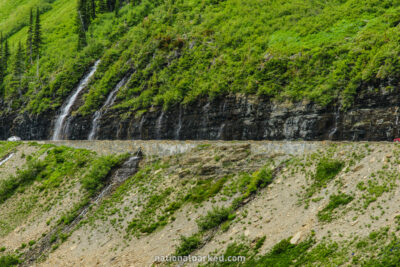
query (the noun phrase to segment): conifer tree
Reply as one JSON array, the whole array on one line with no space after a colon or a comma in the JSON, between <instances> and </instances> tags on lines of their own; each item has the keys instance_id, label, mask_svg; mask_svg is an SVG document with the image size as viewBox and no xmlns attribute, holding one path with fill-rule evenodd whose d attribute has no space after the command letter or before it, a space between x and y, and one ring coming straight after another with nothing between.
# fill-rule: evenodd
<instances>
[{"instance_id":1,"label":"conifer tree","mask_svg":"<svg viewBox=\"0 0 400 267\"><path fill-rule=\"evenodd\" d=\"M3 57L3 61L2 65L4 70L4 74L6 72L8 64L8 60L10 56L10 52L8 42L7 38L4 42L3 54L2 59Z\"/></svg>"},{"instance_id":2,"label":"conifer tree","mask_svg":"<svg viewBox=\"0 0 400 267\"><path fill-rule=\"evenodd\" d=\"M114 11L115 5L116 0L107 0L107 5L108 11Z\"/></svg>"},{"instance_id":3,"label":"conifer tree","mask_svg":"<svg viewBox=\"0 0 400 267\"><path fill-rule=\"evenodd\" d=\"M115 3L115 7L114 12L115 10L115 15L118 16L118 13L121 6L121 4L120 0L116 0Z\"/></svg>"},{"instance_id":4,"label":"conifer tree","mask_svg":"<svg viewBox=\"0 0 400 267\"><path fill-rule=\"evenodd\" d=\"M91 19L95 19L96 17L96 5L95 0L90 0L90 11Z\"/></svg>"},{"instance_id":5,"label":"conifer tree","mask_svg":"<svg viewBox=\"0 0 400 267\"><path fill-rule=\"evenodd\" d=\"M87 27L86 25L88 17L87 8L87 2L84 0L78 0L77 12L76 23L76 28L78 36L78 44L77 48L78 50L82 50L87 44L86 37L86 33Z\"/></svg>"},{"instance_id":6,"label":"conifer tree","mask_svg":"<svg viewBox=\"0 0 400 267\"><path fill-rule=\"evenodd\" d=\"M80 21L82 28L83 26L84 31L86 31L88 30L91 19L90 11L88 3L90 3L86 0L78 0L78 11L77 9L78 14L78 18Z\"/></svg>"},{"instance_id":7,"label":"conifer tree","mask_svg":"<svg viewBox=\"0 0 400 267\"><path fill-rule=\"evenodd\" d=\"M2 35L2 33L0 33L0 86L4 79L5 74L5 70L4 63L5 62L4 57Z\"/></svg>"},{"instance_id":8,"label":"conifer tree","mask_svg":"<svg viewBox=\"0 0 400 267\"><path fill-rule=\"evenodd\" d=\"M41 45L42 39L41 34L40 15L39 8L37 8L35 25L34 29L33 40L33 45L32 43L33 49L33 56L39 58Z\"/></svg>"},{"instance_id":9,"label":"conifer tree","mask_svg":"<svg viewBox=\"0 0 400 267\"><path fill-rule=\"evenodd\" d=\"M27 60L29 64L32 64L33 60L32 56L33 52L33 11L31 8L30 13L30 15L29 24L27 41L26 45L27 51Z\"/></svg>"},{"instance_id":10,"label":"conifer tree","mask_svg":"<svg viewBox=\"0 0 400 267\"><path fill-rule=\"evenodd\" d=\"M17 51L14 58L12 67L12 71L13 81L11 85L15 88L16 87L20 96L21 98L22 96L22 82L23 74L25 70L24 62L25 62L24 58L25 58L24 50L22 45L19 41Z\"/></svg>"},{"instance_id":11,"label":"conifer tree","mask_svg":"<svg viewBox=\"0 0 400 267\"><path fill-rule=\"evenodd\" d=\"M78 51L82 50L87 44L86 35L86 34L82 27L78 27Z\"/></svg>"},{"instance_id":12,"label":"conifer tree","mask_svg":"<svg viewBox=\"0 0 400 267\"><path fill-rule=\"evenodd\" d=\"M107 12L107 5L105 1L107 0L98 0L98 10L100 13L104 13Z\"/></svg>"}]
</instances>

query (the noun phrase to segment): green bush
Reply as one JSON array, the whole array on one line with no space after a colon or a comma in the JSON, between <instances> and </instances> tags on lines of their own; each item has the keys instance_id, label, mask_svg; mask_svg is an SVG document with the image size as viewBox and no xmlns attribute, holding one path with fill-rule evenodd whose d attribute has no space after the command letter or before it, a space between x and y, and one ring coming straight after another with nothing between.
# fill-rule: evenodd
<instances>
[{"instance_id":1,"label":"green bush","mask_svg":"<svg viewBox=\"0 0 400 267\"><path fill-rule=\"evenodd\" d=\"M316 171L314 178L318 183L325 183L331 180L343 169L344 165L345 164L341 161L332 159L322 158L324 159L321 159L317 166Z\"/></svg>"},{"instance_id":2,"label":"green bush","mask_svg":"<svg viewBox=\"0 0 400 267\"><path fill-rule=\"evenodd\" d=\"M83 188L87 190L91 194L93 194L103 187L106 180L107 176L113 168L120 164L123 159L126 158L126 155L122 156L106 156L100 157L94 160L91 164L91 166L87 174L83 177L81 181Z\"/></svg>"},{"instance_id":3,"label":"green bush","mask_svg":"<svg viewBox=\"0 0 400 267\"><path fill-rule=\"evenodd\" d=\"M218 179L212 179L198 180L195 185L185 197L184 199L187 201L191 201L196 203L200 203L218 194L228 179L230 177L226 176Z\"/></svg>"},{"instance_id":4,"label":"green bush","mask_svg":"<svg viewBox=\"0 0 400 267\"><path fill-rule=\"evenodd\" d=\"M7 200L7 199L13 195L18 188L28 184L34 181L45 168L46 167L44 163L39 161L34 160L27 162L27 168L24 170L18 170L16 176L14 176L4 180L0 180L0 204Z\"/></svg>"},{"instance_id":5,"label":"green bush","mask_svg":"<svg viewBox=\"0 0 400 267\"><path fill-rule=\"evenodd\" d=\"M188 237L182 236L181 237L181 241L178 247L176 248L175 253L176 256L187 256L199 247L201 243L201 240L199 236L197 235L193 235Z\"/></svg>"},{"instance_id":6,"label":"green bush","mask_svg":"<svg viewBox=\"0 0 400 267\"><path fill-rule=\"evenodd\" d=\"M266 236L261 237L263 238L258 239L256 243L255 248L257 250L262 247L266 239Z\"/></svg>"},{"instance_id":7,"label":"green bush","mask_svg":"<svg viewBox=\"0 0 400 267\"><path fill-rule=\"evenodd\" d=\"M0 257L0 266L3 267L15 266L19 264L20 262L17 256L13 255L5 255Z\"/></svg>"},{"instance_id":8,"label":"green bush","mask_svg":"<svg viewBox=\"0 0 400 267\"><path fill-rule=\"evenodd\" d=\"M351 202L354 198L351 196L347 195L343 193L341 193L337 195L332 195L330 196L330 200L328 204L323 210L319 211L317 215L319 220L329 222L333 220L333 211L340 206L344 206Z\"/></svg>"},{"instance_id":9,"label":"green bush","mask_svg":"<svg viewBox=\"0 0 400 267\"><path fill-rule=\"evenodd\" d=\"M252 174L251 178L247 187L247 189L243 196L245 198L256 192L259 188L260 189L264 188L271 183L273 178L272 175L272 170L263 168L264 169L259 170Z\"/></svg>"},{"instance_id":10,"label":"green bush","mask_svg":"<svg viewBox=\"0 0 400 267\"><path fill-rule=\"evenodd\" d=\"M259 257L253 257L247 260L244 266L301 266L307 262L299 261L307 252L311 247L314 243L314 241L310 239L302 242L298 245L294 245L290 243L289 239L284 239L275 245L268 253L263 256Z\"/></svg>"},{"instance_id":11,"label":"green bush","mask_svg":"<svg viewBox=\"0 0 400 267\"><path fill-rule=\"evenodd\" d=\"M224 222L228 220L231 213L231 208L219 207L214 206L211 211L208 211L206 215L202 217L197 220L197 223L199 227L202 231L208 230L218 226Z\"/></svg>"},{"instance_id":12,"label":"green bush","mask_svg":"<svg viewBox=\"0 0 400 267\"><path fill-rule=\"evenodd\" d=\"M43 147L48 149L46 157L42 160L29 156L27 158L26 168L21 170L17 170L16 175L0 181L0 203L2 203L14 194L19 188L22 189L36 180L40 182L39 189L43 190L57 187L65 181L65 177L76 173L86 166L86 165L94 156L93 152L89 152L88 150L68 148L64 146L57 147L53 147Z\"/></svg>"}]
</instances>

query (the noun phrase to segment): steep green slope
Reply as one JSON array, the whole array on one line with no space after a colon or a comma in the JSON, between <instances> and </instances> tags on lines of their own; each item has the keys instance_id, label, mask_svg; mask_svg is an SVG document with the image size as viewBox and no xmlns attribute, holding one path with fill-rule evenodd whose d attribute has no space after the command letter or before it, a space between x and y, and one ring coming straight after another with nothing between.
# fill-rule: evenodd
<instances>
[{"instance_id":1,"label":"steep green slope","mask_svg":"<svg viewBox=\"0 0 400 267\"><path fill-rule=\"evenodd\" d=\"M36 65L29 68L24 84L23 98L10 86L11 76L5 82L5 106L36 113L58 108L63 102L83 74L96 59L102 58L102 63L85 97L85 104L79 109L82 114L91 113L100 107L109 92L128 71L135 71L128 85L119 92L116 108L120 108L128 115L139 111L143 112L153 105L159 105L165 108L180 102L187 103L206 96L213 97L230 93L257 94L261 97L296 100L309 99L324 105L339 100L344 108L350 106L357 91L372 86L392 90L398 79L399 30L398 25L399 1L313 0L302 1L296 0L283 1L273 0L235 0L141 1L136 5L125 3L117 16L113 13L102 14L92 23L87 34L89 45L81 52L76 51L77 36L75 32L76 2L63 0L51 1L39 1L46 11L43 16L44 49L40 62L40 81L36 77ZM27 10L28 4L22 0L17 10L10 7L2 10L0 30L14 24L10 41L14 48L17 41L26 39L27 29L20 26L19 17L12 14Z\"/></svg>"}]
</instances>

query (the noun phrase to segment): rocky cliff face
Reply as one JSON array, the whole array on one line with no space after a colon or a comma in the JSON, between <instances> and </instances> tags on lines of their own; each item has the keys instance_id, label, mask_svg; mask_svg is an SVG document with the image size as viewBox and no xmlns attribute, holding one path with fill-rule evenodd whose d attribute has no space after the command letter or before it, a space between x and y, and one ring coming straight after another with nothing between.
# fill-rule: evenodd
<instances>
[{"instance_id":1,"label":"rocky cliff face","mask_svg":"<svg viewBox=\"0 0 400 267\"><path fill-rule=\"evenodd\" d=\"M11 136L15 135L20 137L24 140L45 140L50 138L52 129L51 126L53 118L54 120L55 113L50 112L45 114L40 115L18 114L9 114L4 116L0 116L0 139L4 140Z\"/></svg>"},{"instance_id":2,"label":"rocky cliff face","mask_svg":"<svg viewBox=\"0 0 400 267\"><path fill-rule=\"evenodd\" d=\"M342 112L339 108L332 106L323 108L311 103L276 103L256 98L236 95L210 101L204 100L185 106L178 106L165 111L158 109L153 109L146 113L140 118L120 119L120 113L107 111L100 121L100 129L96 139L144 139L219 140L329 140L390 140L399 135L400 98L395 93L368 91L356 99L354 106L346 112ZM23 116L10 116L1 118L0 134L3 140L14 134L24 139L49 139L51 135L55 114L48 114L39 117ZM68 139L75 140L87 140L91 128L92 116L83 117L78 115L69 117Z\"/></svg>"}]
</instances>

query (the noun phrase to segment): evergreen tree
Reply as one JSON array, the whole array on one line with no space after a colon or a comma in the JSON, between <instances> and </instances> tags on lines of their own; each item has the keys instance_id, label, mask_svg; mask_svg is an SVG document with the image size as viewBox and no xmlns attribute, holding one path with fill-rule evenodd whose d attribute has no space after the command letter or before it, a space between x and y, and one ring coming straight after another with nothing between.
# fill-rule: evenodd
<instances>
[{"instance_id":1,"label":"evergreen tree","mask_svg":"<svg viewBox=\"0 0 400 267\"><path fill-rule=\"evenodd\" d=\"M115 7L114 12L115 10L115 15L118 16L118 13L121 6L121 4L120 0L116 0L115 3Z\"/></svg>"},{"instance_id":2,"label":"evergreen tree","mask_svg":"<svg viewBox=\"0 0 400 267\"><path fill-rule=\"evenodd\" d=\"M108 11L114 11L115 5L116 0L107 0L107 5Z\"/></svg>"},{"instance_id":3,"label":"evergreen tree","mask_svg":"<svg viewBox=\"0 0 400 267\"><path fill-rule=\"evenodd\" d=\"M98 0L98 4L99 8L98 9L100 13L104 13L107 12L107 5L105 1L107 0Z\"/></svg>"},{"instance_id":4,"label":"evergreen tree","mask_svg":"<svg viewBox=\"0 0 400 267\"><path fill-rule=\"evenodd\" d=\"M90 8L91 14L90 14L92 19L95 19L96 17L96 5L95 0L90 0Z\"/></svg>"},{"instance_id":5,"label":"evergreen tree","mask_svg":"<svg viewBox=\"0 0 400 267\"><path fill-rule=\"evenodd\" d=\"M2 65L4 69L4 73L6 72L8 64L8 60L10 56L10 52L8 42L7 38L4 42L3 55L3 61Z\"/></svg>"},{"instance_id":6,"label":"evergreen tree","mask_svg":"<svg viewBox=\"0 0 400 267\"><path fill-rule=\"evenodd\" d=\"M5 60L4 57L4 53L2 33L0 33L0 86L4 79L5 73L5 69L6 69L4 65Z\"/></svg>"},{"instance_id":7,"label":"evergreen tree","mask_svg":"<svg viewBox=\"0 0 400 267\"><path fill-rule=\"evenodd\" d=\"M78 0L77 12L76 23L76 28L78 36L78 44L77 49L80 50L84 48L87 44L86 37L86 29L87 31L86 24L88 16L87 9L87 2L84 0Z\"/></svg>"},{"instance_id":8,"label":"evergreen tree","mask_svg":"<svg viewBox=\"0 0 400 267\"><path fill-rule=\"evenodd\" d=\"M42 40L41 34L40 15L39 8L37 8L36 18L34 30L33 39L33 45L32 43L33 49L33 56L39 58L40 53L40 49Z\"/></svg>"},{"instance_id":9,"label":"evergreen tree","mask_svg":"<svg viewBox=\"0 0 400 267\"><path fill-rule=\"evenodd\" d=\"M23 74L25 70L24 62L25 62L24 58L25 58L24 50L22 45L20 41L18 45L17 51L14 58L12 68L12 75L13 77L11 85L15 90L16 87L21 98L22 96L22 82Z\"/></svg>"},{"instance_id":10,"label":"evergreen tree","mask_svg":"<svg viewBox=\"0 0 400 267\"><path fill-rule=\"evenodd\" d=\"M84 31L87 31L89 27L90 21L91 21L89 7L88 3L90 3L86 0L78 0L78 11L77 9L78 14L78 18L80 21L81 27L83 27Z\"/></svg>"},{"instance_id":11,"label":"evergreen tree","mask_svg":"<svg viewBox=\"0 0 400 267\"><path fill-rule=\"evenodd\" d=\"M28 63L32 64L33 60L32 56L33 52L33 10L31 9L30 13L30 17L29 24L27 41L26 45L27 51L27 59Z\"/></svg>"},{"instance_id":12,"label":"evergreen tree","mask_svg":"<svg viewBox=\"0 0 400 267\"><path fill-rule=\"evenodd\" d=\"M86 34L82 27L78 27L78 48L79 52L81 50L87 45Z\"/></svg>"},{"instance_id":13,"label":"evergreen tree","mask_svg":"<svg viewBox=\"0 0 400 267\"><path fill-rule=\"evenodd\" d=\"M17 50L13 63L12 72L14 77L21 77L24 71L24 53L22 44L19 41Z\"/></svg>"}]
</instances>

